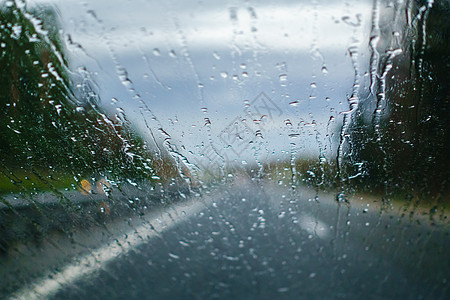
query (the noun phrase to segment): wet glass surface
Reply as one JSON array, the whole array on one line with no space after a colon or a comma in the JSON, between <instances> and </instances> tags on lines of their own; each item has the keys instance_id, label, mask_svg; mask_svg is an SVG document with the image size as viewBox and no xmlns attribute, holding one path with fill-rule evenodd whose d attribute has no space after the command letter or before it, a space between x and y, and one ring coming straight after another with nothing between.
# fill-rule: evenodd
<instances>
[{"instance_id":1,"label":"wet glass surface","mask_svg":"<svg viewBox=\"0 0 450 300\"><path fill-rule=\"evenodd\" d=\"M363 298L448 299L449 187L449 92L448 1L324 1L164 1L7 1L0 1L0 223L0 299L184 299Z\"/></svg>"}]
</instances>

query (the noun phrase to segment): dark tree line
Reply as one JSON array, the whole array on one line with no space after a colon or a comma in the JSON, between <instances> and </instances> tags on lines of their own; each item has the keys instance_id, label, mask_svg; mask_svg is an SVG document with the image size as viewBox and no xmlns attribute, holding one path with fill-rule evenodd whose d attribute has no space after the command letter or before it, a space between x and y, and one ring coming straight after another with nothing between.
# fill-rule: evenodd
<instances>
[{"instance_id":1,"label":"dark tree line","mask_svg":"<svg viewBox=\"0 0 450 300\"><path fill-rule=\"evenodd\" d=\"M415 198L448 200L450 172L450 101L449 94L450 54L449 40L450 24L450 5L448 1L435 1L432 7L425 10L428 1L414 1L411 25L404 30L403 44L404 54L393 60L393 67L386 80L386 105L378 134L374 129L373 118L369 117L374 112L369 100L361 104L352 132L353 149L358 160L364 162L365 175L352 181L357 189L381 192L391 195L400 193ZM380 61L380 65L386 64L386 54Z\"/></svg>"}]
</instances>

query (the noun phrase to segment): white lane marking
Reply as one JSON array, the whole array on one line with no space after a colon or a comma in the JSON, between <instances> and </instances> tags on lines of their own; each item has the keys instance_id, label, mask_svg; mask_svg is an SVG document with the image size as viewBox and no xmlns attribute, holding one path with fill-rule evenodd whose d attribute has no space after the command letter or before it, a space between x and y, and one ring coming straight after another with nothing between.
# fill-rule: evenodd
<instances>
[{"instance_id":1,"label":"white lane marking","mask_svg":"<svg viewBox=\"0 0 450 300\"><path fill-rule=\"evenodd\" d=\"M27 300L48 298L53 295L60 289L100 269L109 262L126 253L132 249L148 241L162 232L168 230L192 217L207 207L204 199L198 198L187 203L178 204L148 221L143 225L131 230L106 246L96 249L93 252L78 259L73 263L66 266L59 272L52 272L39 280L26 286L9 297L9 299L22 299Z\"/></svg>"}]
</instances>

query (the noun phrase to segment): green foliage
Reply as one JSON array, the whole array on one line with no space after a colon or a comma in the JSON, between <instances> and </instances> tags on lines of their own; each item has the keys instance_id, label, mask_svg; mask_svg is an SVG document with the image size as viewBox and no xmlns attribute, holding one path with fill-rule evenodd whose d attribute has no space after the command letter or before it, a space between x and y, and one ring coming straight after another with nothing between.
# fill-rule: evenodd
<instances>
[{"instance_id":1,"label":"green foliage","mask_svg":"<svg viewBox=\"0 0 450 300\"><path fill-rule=\"evenodd\" d=\"M79 177L83 176L102 175L117 180L125 178L140 179L149 178L154 174L153 162L146 145L133 131L125 117L118 117L114 120L109 119L93 102L85 99L76 99L73 95L62 44L59 38L55 12L48 8L39 8L33 13L13 6L0 8L0 86L0 164L2 173L8 174L12 171L21 169L21 172L34 172L38 170L45 174L51 171L70 174Z\"/></svg>"}]
</instances>

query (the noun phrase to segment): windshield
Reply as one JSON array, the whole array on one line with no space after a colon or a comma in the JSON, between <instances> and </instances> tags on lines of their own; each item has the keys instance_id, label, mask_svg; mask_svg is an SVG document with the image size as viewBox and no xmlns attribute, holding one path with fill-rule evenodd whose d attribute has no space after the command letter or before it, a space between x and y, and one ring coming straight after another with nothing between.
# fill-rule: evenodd
<instances>
[{"instance_id":1,"label":"windshield","mask_svg":"<svg viewBox=\"0 0 450 300\"><path fill-rule=\"evenodd\" d=\"M0 299L154 299L393 298L448 299L449 292L449 154L449 2L426 0L272 1L114 1L0 0L0 277Z\"/></svg>"}]
</instances>

